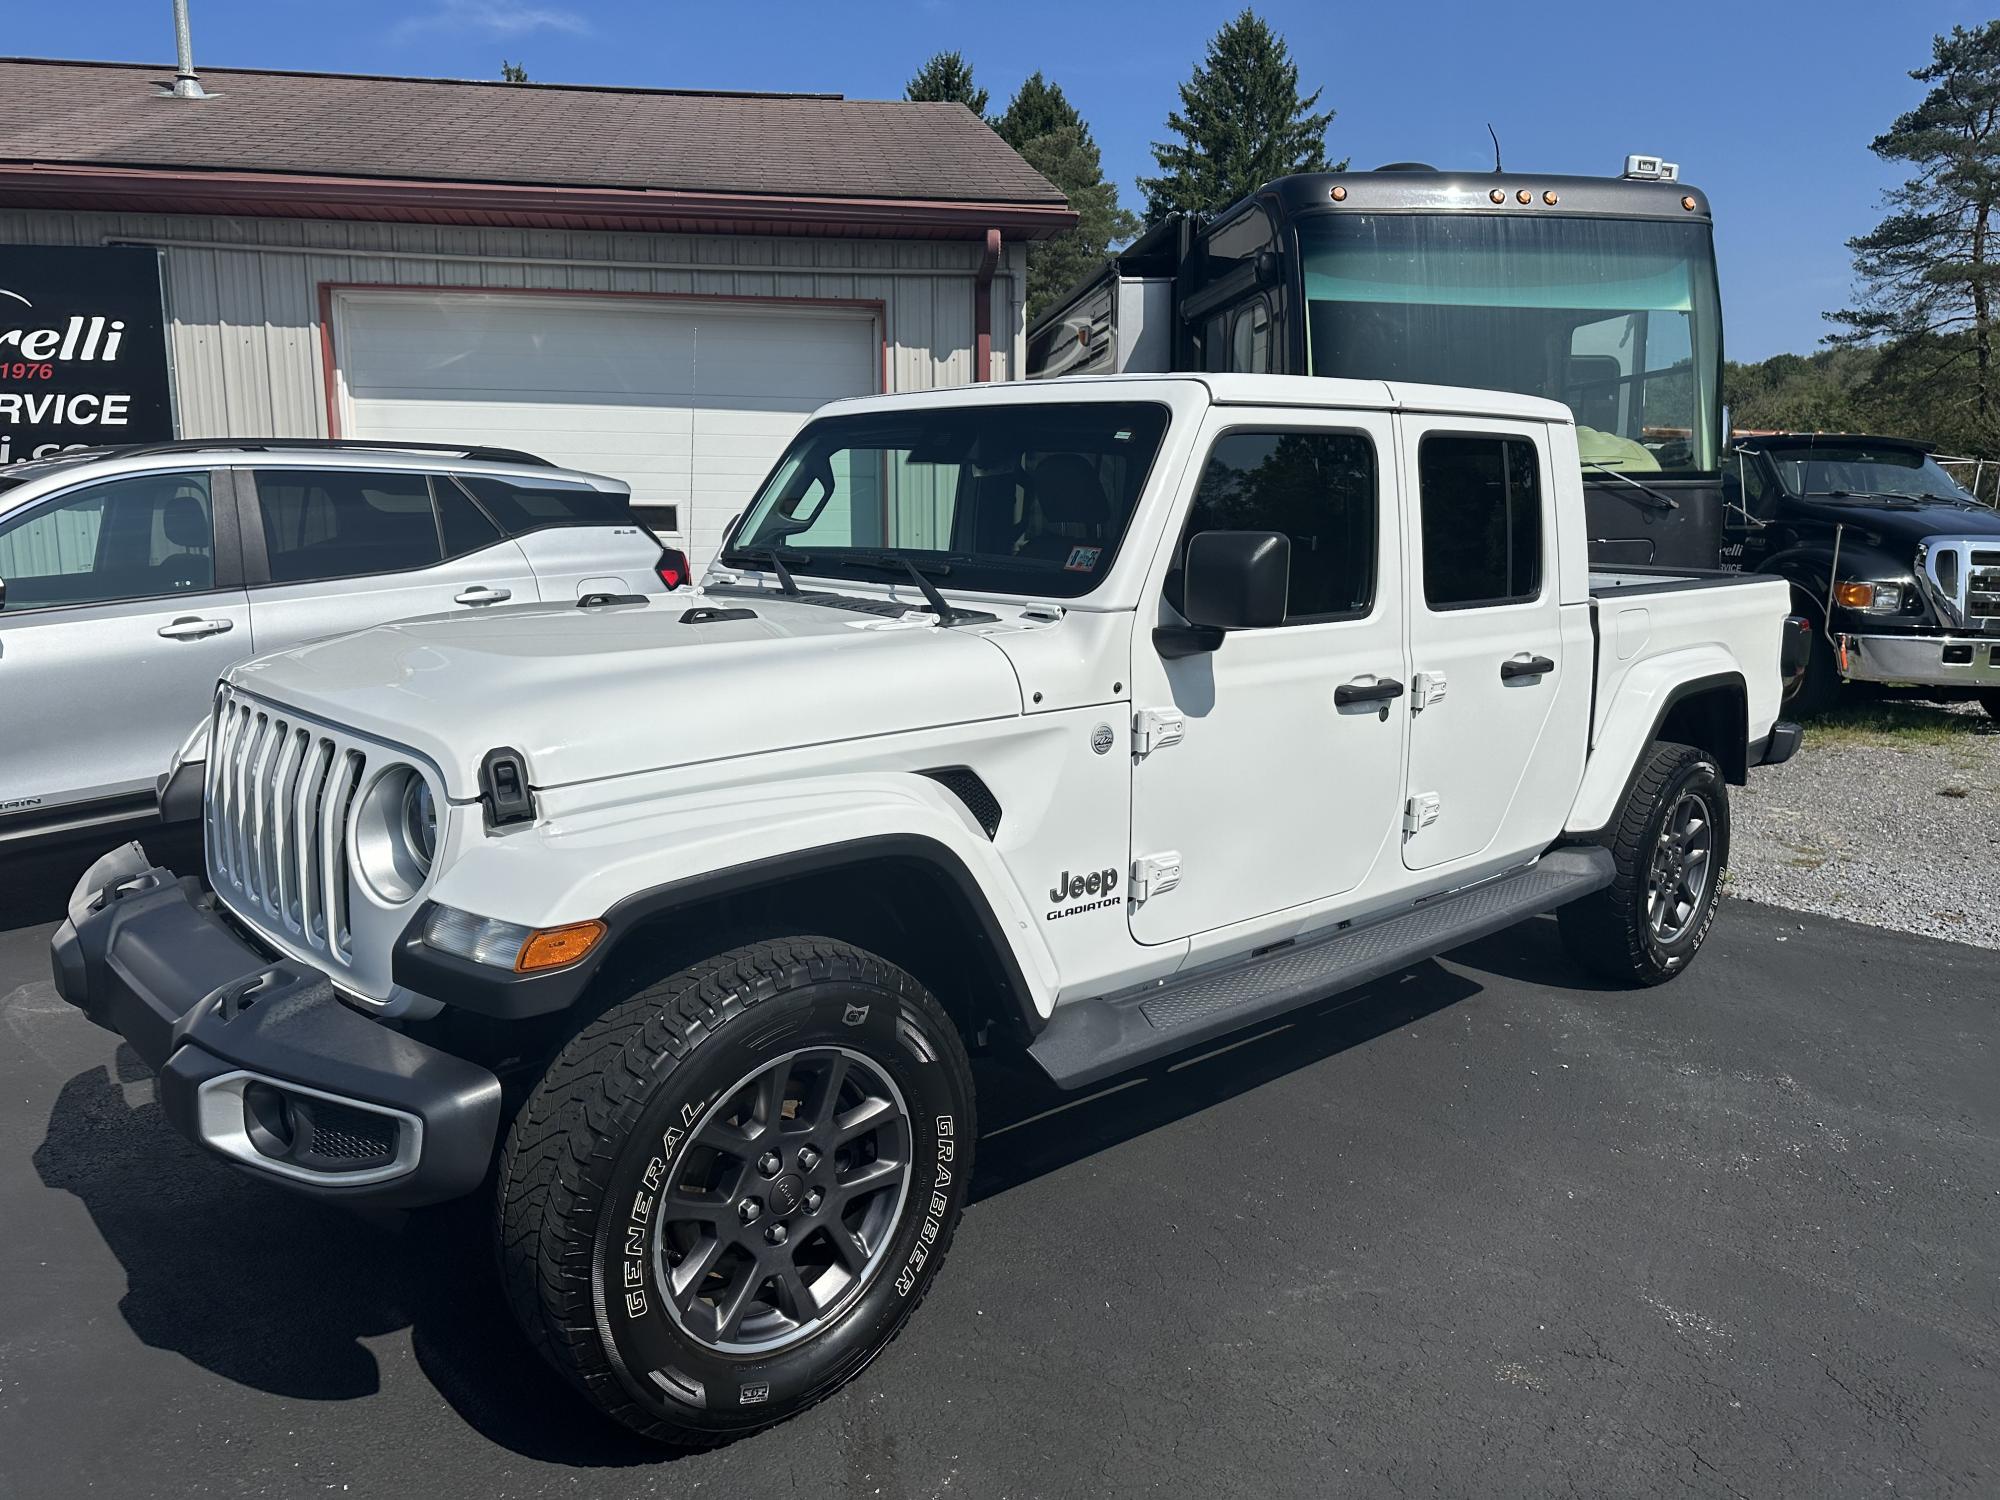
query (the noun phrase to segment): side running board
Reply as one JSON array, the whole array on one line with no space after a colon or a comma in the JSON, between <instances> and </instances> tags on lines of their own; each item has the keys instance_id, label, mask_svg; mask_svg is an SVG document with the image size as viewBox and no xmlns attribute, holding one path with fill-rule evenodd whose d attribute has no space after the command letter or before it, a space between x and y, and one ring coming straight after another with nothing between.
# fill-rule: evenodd
<instances>
[{"instance_id":1,"label":"side running board","mask_svg":"<svg viewBox=\"0 0 2000 1500\"><path fill-rule=\"evenodd\" d=\"M1331 995L1361 985L1611 885L1615 872L1610 851L1594 845L1558 849L1526 869L1257 956L1224 960L1159 983L1060 1005L1028 1051L1058 1085L1073 1089L1238 1030Z\"/></svg>"}]
</instances>

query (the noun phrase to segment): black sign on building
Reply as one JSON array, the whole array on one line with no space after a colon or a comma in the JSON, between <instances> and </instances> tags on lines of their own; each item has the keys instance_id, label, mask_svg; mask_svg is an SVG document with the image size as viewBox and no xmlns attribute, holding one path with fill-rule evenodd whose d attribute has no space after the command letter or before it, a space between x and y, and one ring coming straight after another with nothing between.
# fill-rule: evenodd
<instances>
[{"instance_id":1,"label":"black sign on building","mask_svg":"<svg viewBox=\"0 0 2000 1500\"><path fill-rule=\"evenodd\" d=\"M0 246L0 467L75 447L162 441L175 436L158 251L142 247Z\"/></svg>"}]
</instances>

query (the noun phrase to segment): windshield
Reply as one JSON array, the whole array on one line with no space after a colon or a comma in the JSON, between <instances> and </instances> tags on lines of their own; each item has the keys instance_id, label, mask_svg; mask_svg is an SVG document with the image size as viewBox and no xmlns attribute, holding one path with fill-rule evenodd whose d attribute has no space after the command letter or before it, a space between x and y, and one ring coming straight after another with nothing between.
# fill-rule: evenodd
<instances>
[{"instance_id":1,"label":"windshield","mask_svg":"<svg viewBox=\"0 0 2000 1500\"><path fill-rule=\"evenodd\" d=\"M1774 451L1769 454L1786 489L1794 495L1839 493L1859 497L1895 496L1969 501L1973 499L1926 453L1902 447L1875 447L1864 444L1815 445L1810 448Z\"/></svg>"},{"instance_id":2,"label":"windshield","mask_svg":"<svg viewBox=\"0 0 2000 1500\"><path fill-rule=\"evenodd\" d=\"M1069 597L1086 594L1109 570L1167 425L1168 411L1155 403L1079 403L957 407L823 418L802 429L752 503L724 560L754 567L760 550L776 548L788 571L879 579L903 570L904 559L953 586L978 591Z\"/></svg>"},{"instance_id":3,"label":"windshield","mask_svg":"<svg viewBox=\"0 0 2000 1500\"><path fill-rule=\"evenodd\" d=\"M1367 215L1321 214L1299 221L1311 373L1500 389L1550 398L1572 407L1584 467L1677 477L1716 474L1720 420L1720 324L1711 236L1706 223L1470 213Z\"/></svg>"}]
</instances>

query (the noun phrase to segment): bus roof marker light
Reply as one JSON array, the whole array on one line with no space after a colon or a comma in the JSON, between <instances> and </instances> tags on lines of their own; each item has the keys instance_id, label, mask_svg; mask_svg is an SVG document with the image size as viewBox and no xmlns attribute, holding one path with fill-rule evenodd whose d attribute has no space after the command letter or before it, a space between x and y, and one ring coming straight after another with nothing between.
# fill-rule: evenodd
<instances>
[{"instance_id":1,"label":"bus roof marker light","mask_svg":"<svg viewBox=\"0 0 2000 1500\"><path fill-rule=\"evenodd\" d=\"M1553 190L1545 190L1541 197L1545 205L1554 206L1559 202L1558 194Z\"/></svg>"},{"instance_id":2,"label":"bus roof marker light","mask_svg":"<svg viewBox=\"0 0 2000 1500\"><path fill-rule=\"evenodd\" d=\"M1347 189L1342 185L1335 184L1330 190L1330 198L1335 202L1344 202L1347 197Z\"/></svg>"},{"instance_id":3,"label":"bus roof marker light","mask_svg":"<svg viewBox=\"0 0 2000 1500\"><path fill-rule=\"evenodd\" d=\"M1698 204L1697 199L1692 195L1684 195L1680 201L1684 210L1691 212L1697 208Z\"/></svg>"},{"instance_id":4,"label":"bus roof marker light","mask_svg":"<svg viewBox=\"0 0 2000 1500\"><path fill-rule=\"evenodd\" d=\"M1504 203L1506 196L1503 190L1496 188L1490 191L1489 196L1490 201L1496 205Z\"/></svg>"},{"instance_id":5,"label":"bus roof marker light","mask_svg":"<svg viewBox=\"0 0 2000 1500\"><path fill-rule=\"evenodd\" d=\"M1516 194L1517 202L1523 205L1529 205L1532 201L1532 195L1530 191L1526 189L1519 189Z\"/></svg>"}]
</instances>

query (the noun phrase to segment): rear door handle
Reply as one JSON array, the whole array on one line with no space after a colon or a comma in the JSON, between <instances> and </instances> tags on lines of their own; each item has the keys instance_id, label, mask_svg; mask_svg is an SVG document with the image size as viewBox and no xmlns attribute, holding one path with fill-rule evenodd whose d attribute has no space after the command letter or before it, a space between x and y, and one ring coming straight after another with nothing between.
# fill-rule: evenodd
<instances>
[{"instance_id":1,"label":"rear door handle","mask_svg":"<svg viewBox=\"0 0 2000 1500\"><path fill-rule=\"evenodd\" d=\"M511 590L473 585L455 596L455 602L460 605L479 606L505 602L511 598Z\"/></svg>"},{"instance_id":2,"label":"rear door handle","mask_svg":"<svg viewBox=\"0 0 2000 1500\"><path fill-rule=\"evenodd\" d=\"M1379 678L1369 683L1349 683L1336 686L1335 703L1340 706L1366 702L1384 702L1401 697L1406 689L1400 680Z\"/></svg>"},{"instance_id":3,"label":"rear door handle","mask_svg":"<svg viewBox=\"0 0 2000 1500\"><path fill-rule=\"evenodd\" d=\"M1503 681L1526 677L1540 677L1554 672L1556 664L1553 660L1542 656L1533 656L1526 659L1511 659L1501 662L1500 675Z\"/></svg>"},{"instance_id":4,"label":"rear door handle","mask_svg":"<svg viewBox=\"0 0 2000 1500\"><path fill-rule=\"evenodd\" d=\"M205 618L188 616L179 618L158 629L157 634L164 638L180 640L197 639L230 631L233 627L233 621L226 618Z\"/></svg>"}]
</instances>

